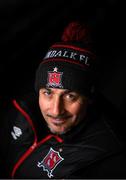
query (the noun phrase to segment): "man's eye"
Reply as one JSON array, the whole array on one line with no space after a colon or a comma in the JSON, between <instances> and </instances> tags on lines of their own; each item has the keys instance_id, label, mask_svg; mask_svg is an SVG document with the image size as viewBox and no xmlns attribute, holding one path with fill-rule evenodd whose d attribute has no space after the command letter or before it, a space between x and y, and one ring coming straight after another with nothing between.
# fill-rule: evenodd
<instances>
[{"instance_id":1,"label":"man's eye","mask_svg":"<svg viewBox=\"0 0 126 180\"><path fill-rule=\"evenodd\" d=\"M73 101L77 99L77 96L74 94L67 94L66 97L66 99Z\"/></svg>"},{"instance_id":2,"label":"man's eye","mask_svg":"<svg viewBox=\"0 0 126 180\"><path fill-rule=\"evenodd\" d=\"M43 94L47 96L50 96L51 94L51 92L49 91L44 91Z\"/></svg>"},{"instance_id":3,"label":"man's eye","mask_svg":"<svg viewBox=\"0 0 126 180\"><path fill-rule=\"evenodd\" d=\"M41 91L42 94L46 96L50 96L51 95L51 91L47 89L45 89Z\"/></svg>"}]
</instances>

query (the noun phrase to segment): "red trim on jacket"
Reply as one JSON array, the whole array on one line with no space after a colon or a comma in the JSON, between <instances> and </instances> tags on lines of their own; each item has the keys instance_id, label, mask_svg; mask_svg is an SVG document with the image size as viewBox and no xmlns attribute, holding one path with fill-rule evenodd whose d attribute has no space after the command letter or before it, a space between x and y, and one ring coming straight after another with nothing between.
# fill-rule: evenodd
<instances>
[{"instance_id":1,"label":"red trim on jacket","mask_svg":"<svg viewBox=\"0 0 126 180\"><path fill-rule=\"evenodd\" d=\"M63 141L61 138L56 135L50 134L43 139L37 144L37 147L44 143L50 139L54 137L59 143L62 143Z\"/></svg>"},{"instance_id":2,"label":"red trim on jacket","mask_svg":"<svg viewBox=\"0 0 126 180\"><path fill-rule=\"evenodd\" d=\"M30 117L27 112L24 111L22 107L18 104L16 100L13 100L13 104L21 113L27 120L32 128L33 131L35 136L35 141L37 141L37 135L36 131L34 127L34 125L31 118Z\"/></svg>"}]
</instances>

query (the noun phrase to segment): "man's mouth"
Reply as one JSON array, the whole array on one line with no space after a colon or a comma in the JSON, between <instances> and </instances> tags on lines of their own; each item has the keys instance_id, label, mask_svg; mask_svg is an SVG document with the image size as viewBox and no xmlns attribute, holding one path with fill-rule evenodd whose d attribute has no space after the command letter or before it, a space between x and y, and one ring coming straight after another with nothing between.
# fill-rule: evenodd
<instances>
[{"instance_id":1,"label":"man's mouth","mask_svg":"<svg viewBox=\"0 0 126 180\"><path fill-rule=\"evenodd\" d=\"M66 119L58 118L51 118L51 122L55 124L60 125L64 123L65 123Z\"/></svg>"},{"instance_id":2,"label":"man's mouth","mask_svg":"<svg viewBox=\"0 0 126 180\"><path fill-rule=\"evenodd\" d=\"M57 117L53 117L49 115L48 116L52 123L57 124L55 125L60 125L66 122L70 117L71 116L67 116Z\"/></svg>"}]
</instances>

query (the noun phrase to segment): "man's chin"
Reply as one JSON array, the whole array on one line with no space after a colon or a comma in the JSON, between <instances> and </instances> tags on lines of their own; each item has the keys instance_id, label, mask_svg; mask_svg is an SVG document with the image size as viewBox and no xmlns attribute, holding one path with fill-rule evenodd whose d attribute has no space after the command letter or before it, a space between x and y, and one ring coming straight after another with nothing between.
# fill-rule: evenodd
<instances>
[{"instance_id":1,"label":"man's chin","mask_svg":"<svg viewBox=\"0 0 126 180\"><path fill-rule=\"evenodd\" d=\"M68 129L58 128L54 128L49 126L48 127L53 134L61 135L64 134L70 130Z\"/></svg>"}]
</instances>

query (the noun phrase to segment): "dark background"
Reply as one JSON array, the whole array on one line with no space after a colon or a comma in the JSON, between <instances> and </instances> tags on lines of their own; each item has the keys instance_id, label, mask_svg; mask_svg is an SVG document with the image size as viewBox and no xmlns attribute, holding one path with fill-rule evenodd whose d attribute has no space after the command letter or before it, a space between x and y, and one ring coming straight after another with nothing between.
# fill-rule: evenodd
<instances>
[{"instance_id":1,"label":"dark background","mask_svg":"<svg viewBox=\"0 0 126 180\"><path fill-rule=\"evenodd\" d=\"M44 55L50 45L55 42L60 40L63 28L72 20L80 20L88 24L93 28L97 51L100 58L100 91L105 97L109 101L125 116L126 106L125 108L126 92L126 68L125 64L126 52L125 54L126 46L126 34L125 21L126 9L123 1L119 0L94 1L88 0L45 0L0 0L0 42L1 46L0 50L0 98L11 98L20 96L30 91L34 88L34 83L35 71L40 61L40 57Z\"/></svg>"},{"instance_id":2,"label":"dark background","mask_svg":"<svg viewBox=\"0 0 126 180\"><path fill-rule=\"evenodd\" d=\"M0 122L2 125L2 117L6 112L6 108L8 104L8 100L18 97L33 91L35 74L36 69L41 60L41 58L46 52L49 46L53 43L60 40L61 35L64 28L70 21L76 20L80 20L90 25L93 29L96 48L100 63L99 76L99 90L101 94L100 99L101 106L108 114L110 118L114 121L115 128L124 139L125 143L126 137L125 125L126 113L126 64L126 14L125 1L121 0L103 0L99 1L95 0L25 0L0 0L0 74ZM1 170L0 177L2 172ZM1 162L0 165L2 167Z\"/></svg>"}]
</instances>

